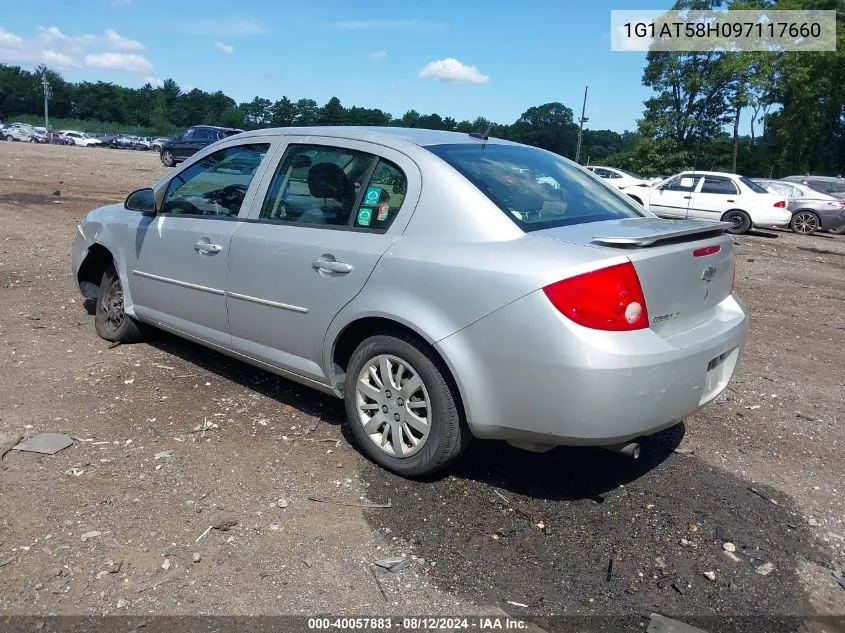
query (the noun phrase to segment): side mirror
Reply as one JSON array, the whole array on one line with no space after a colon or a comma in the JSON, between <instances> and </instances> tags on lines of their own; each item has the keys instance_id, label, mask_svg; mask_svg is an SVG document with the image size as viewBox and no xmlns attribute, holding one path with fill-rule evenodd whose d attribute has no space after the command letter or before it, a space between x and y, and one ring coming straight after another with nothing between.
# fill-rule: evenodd
<instances>
[{"instance_id":1,"label":"side mirror","mask_svg":"<svg viewBox=\"0 0 845 633\"><path fill-rule=\"evenodd\" d=\"M127 210L138 211L146 215L156 215L154 192L152 188L145 188L134 191L126 198L124 206Z\"/></svg>"}]
</instances>

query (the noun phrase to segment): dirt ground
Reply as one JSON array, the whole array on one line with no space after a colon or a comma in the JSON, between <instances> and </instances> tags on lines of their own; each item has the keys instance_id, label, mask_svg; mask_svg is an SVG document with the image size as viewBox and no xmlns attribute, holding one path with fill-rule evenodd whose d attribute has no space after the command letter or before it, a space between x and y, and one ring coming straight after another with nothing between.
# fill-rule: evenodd
<instances>
[{"instance_id":1,"label":"dirt ground","mask_svg":"<svg viewBox=\"0 0 845 633\"><path fill-rule=\"evenodd\" d=\"M30 436L40 432L68 433L75 444L51 457L11 450L0 463L0 614L403 614L622 615L641 627L651 613L691 617L711 631L726 627L730 616L771 616L764 629L747 621L743 630L778 630L790 615L845 614L845 590L837 581L845 555L845 237L766 231L738 238L737 291L750 310L753 322L746 353L729 390L681 425L643 442L643 456L635 462L599 449L561 449L537 456L497 443L478 441L450 474L433 482L413 483L387 474L360 457L344 436L341 402L162 333L143 344L113 347L97 337L70 275L70 245L77 222L87 211L167 174L154 153L1 142L0 158L0 436ZM372 565L374 560L414 556L408 569L394 574ZM390 508L363 508L313 500L390 504ZM734 560L722 550L725 540L735 544Z\"/></svg>"}]
</instances>

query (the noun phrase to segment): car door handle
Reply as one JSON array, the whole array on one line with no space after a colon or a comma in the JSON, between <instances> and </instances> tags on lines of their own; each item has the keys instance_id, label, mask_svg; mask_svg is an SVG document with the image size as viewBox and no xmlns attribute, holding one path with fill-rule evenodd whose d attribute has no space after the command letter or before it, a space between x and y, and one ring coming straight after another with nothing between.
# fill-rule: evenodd
<instances>
[{"instance_id":1,"label":"car door handle","mask_svg":"<svg viewBox=\"0 0 845 633\"><path fill-rule=\"evenodd\" d=\"M735 202L735 199L727 199L727 202L731 203Z\"/></svg>"},{"instance_id":2,"label":"car door handle","mask_svg":"<svg viewBox=\"0 0 845 633\"><path fill-rule=\"evenodd\" d=\"M345 274L351 272L353 268L351 265L346 263L332 260L320 259L312 261L312 267L319 271Z\"/></svg>"},{"instance_id":3,"label":"car door handle","mask_svg":"<svg viewBox=\"0 0 845 633\"><path fill-rule=\"evenodd\" d=\"M688 195L683 197L685 199L691 199L692 196Z\"/></svg>"},{"instance_id":4,"label":"car door handle","mask_svg":"<svg viewBox=\"0 0 845 633\"><path fill-rule=\"evenodd\" d=\"M220 245L211 243L207 241L200 241L194 245L194 249L200 254L210 255L219 253L223 249Z\"/></svg>"}]
</instances>

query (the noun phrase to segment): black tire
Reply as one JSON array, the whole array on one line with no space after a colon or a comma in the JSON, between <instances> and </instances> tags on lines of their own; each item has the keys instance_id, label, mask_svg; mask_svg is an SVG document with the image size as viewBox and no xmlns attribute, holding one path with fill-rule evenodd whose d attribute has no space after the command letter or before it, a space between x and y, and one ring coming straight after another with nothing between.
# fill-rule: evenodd
<instances>
[{"instance_id":1,"label":"black tire","mask_svg":"<svg viewBox=\"0 0 845 633\"><path fill-rule=\"evenodd\" d=\"M7 142L8 141L11 142L15 140L11 135L7 135L5 138Z\"/></svg>"},{"instance_id":2,"label":"black tire","mask_svg":"<svg viewBox=\"0 0 845 633\"><path fill-rule=\"evenodd\" d=\"M845 225L844 225L834 228L828 230L829 233L836 235L840 235L845 234Z\"/></svg>"},{"instance_id":3,"label":"black tire","mask_svg":"<svg viewBox=\"0 0 845 633\"><path fill-rule=\"evenodd\" d=\"M169 167L173 167L175 164L175 160L173 154L168 149L163 149L160 154L160 158L163 165Z\"/></svg>"},{"instance_id":4,"label":"black tire","mask_svg":"<svg viewBox=\"0 0 845 633\"><path fill-rule=\"evenodd\" d=\"M123 293L120 278L112 265L103 274L95 306L95 331L102 338L109 341L124 343L135 342L142 339L142 334L139 324L123 312Z\"/></svg>"},{"instance_id":5,"label":"black tire","mask_svg":"<svg viewBox=\"0 0 845 633\"><path fill-rule=\"evenodd\" d=\"M421 478L430 476L445 469L461 455L471 441L471 434L464 420L456 388L441 360L434 353L412 337L401 335L377 335L364 340L352 355L347 371L344 388L348 427L360 449L370 459L386 469L406 478ZM372 361L383 355L390 356L400 360L419 376L430 403L425 409L429 426L428 435L418 449L408 456L398 457L382 450L365 430L358 411L358 394L357 385L360 374ZM394 404L403 405L398 391L392 395L385 390L386 397L395 396Z\"/></svg>"},{"instance_id":6,"label":"black tire","mask_svg":"<svg viewBox=\"0 0 845 633\"><path fill-rule=\"evenodd\" d=\"M789 227L794 233L805 235L811 235L820 229L821 223L820 219L814 212L803 210L794 213L790 222Z\"/></svg>"},{"instance_id":7,"label":"black tire","mask_svg":"<svg viewBox=\"0 0 845 633\"><path fill-rule=\"evenodd\" d=\"M726 232L732 234L744 234L751 228L752 224L750 217L746 212L739 210L732 210L725 213L722 218L722 221L731 223L733 225L726 230Z\"/></svg>"}]
</instances>

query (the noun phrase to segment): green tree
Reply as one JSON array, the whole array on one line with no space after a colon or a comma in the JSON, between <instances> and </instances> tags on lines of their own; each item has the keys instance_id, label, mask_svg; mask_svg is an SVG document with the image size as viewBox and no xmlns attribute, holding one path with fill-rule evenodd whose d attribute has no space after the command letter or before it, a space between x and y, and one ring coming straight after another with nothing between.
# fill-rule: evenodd
<instances>
[{"instance_id":1,"label":"green tree","mask_svg":"<svg viewBox=\"0 0 845 633\"><path fill-rule=\"evenodd\" d=\"M337 97L332 97L320 110L317 117L317 124L325 126L346 125L346 111Z\"/></svg>"}]
</instances>

